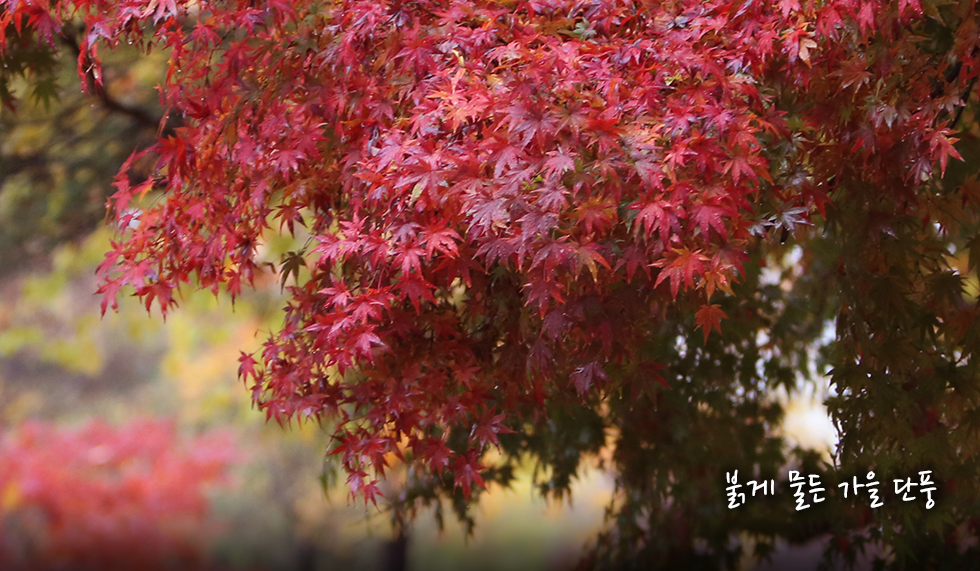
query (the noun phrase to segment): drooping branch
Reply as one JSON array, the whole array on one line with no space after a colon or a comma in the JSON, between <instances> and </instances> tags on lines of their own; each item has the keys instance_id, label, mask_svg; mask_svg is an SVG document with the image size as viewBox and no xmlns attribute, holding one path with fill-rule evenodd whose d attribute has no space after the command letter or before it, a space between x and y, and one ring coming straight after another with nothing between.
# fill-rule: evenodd
<instances>
[{"instance_id":1,"label":"drooping branch","mask_svg":"<svg viewBox=\"0 0 980 571\"><path fill-rule=\"evenodd\" d=\"M90 94L92 92L106 110L128 116L141 126L154 129L161 129L161 119L153 116L142 108L126 105L111 96L101 84L95 80L94 74L89 70L85 78ZM62 30L61 39L76 58L82 57L82 51L73 31L66 27ZM172 129L168 126L162 130L168 131Z\"/></svg>"},{"instance_id":2,"label":"drooping branch","mask_svg":"<svg viewBox=\"0 0 980 571\"><path fill-rule=\"evenodd\" d=\"M0 154L0 182L4 177L13 175L32 168L41 167L47 164L47 159L44 153L34 153L23 155L6 155Z\"/></svg>"}]
</instances>

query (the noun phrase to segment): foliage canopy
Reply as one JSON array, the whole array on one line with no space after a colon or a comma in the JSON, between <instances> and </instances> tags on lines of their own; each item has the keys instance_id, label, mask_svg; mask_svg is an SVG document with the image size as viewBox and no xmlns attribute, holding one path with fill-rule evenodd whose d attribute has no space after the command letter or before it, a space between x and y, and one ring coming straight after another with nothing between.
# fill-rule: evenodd
<instances>
[{"instance_id":1,"label":"foliage canopy","mask_svg":"<svg viewBox=\"0 0 980 571\"><path fill-rule=\"evenodd\" d=\"M411 466L412 484L396 502L406 509L449 493L460 509L488 479L507 482L512 464L529 454L547 468L542 489L562 494L583 458L610 444L621 493L612 508L615 524L585 563L598 567L691 561L735 565L732 532L752 533L762 553L777 535L800 541L830 531L833 549L851 559L865 540L881 540L894 549L893 566L970 556L945 547L976 531L978 406L977 209L980 193L975 172L949 161L962 151L975 154L976 119L968 103L979 74L977 6L969 0L688 1L458 0L294 2L140 0L0 1L0 59L20 62L19 49L52 49L70 21L85 20L77 67L93 91L101 88L100 52L126 44L167 49L169 67L158 91L164 114L156 143L131 155L119 173L109 208L121 234L100 270L105 310L125 285L166 314L181 283L237 295L254 279L267 232L289 232L301 243L277 268L289 293L284 322L256 355L242 355L240 373L269 419L315 419L332 432L352 492L372 501L394 457ZM733 468L776 479L789 461L824 475L833 491L837 478L874 469L885 481L931 468L940 484L940 507L921 518L921 506L894 501L879 511L841 500L800 515L764 503L726 510L722 473ZM833 466L799 450L790 455L774 430L782 414L772 389L829 371L835 396L827 403L842 436ZM836 323L836 336L817 354L814 350L827 323ZM780 263L789 250L799 254L793 266Z\"/></svg>"}]
</instances>

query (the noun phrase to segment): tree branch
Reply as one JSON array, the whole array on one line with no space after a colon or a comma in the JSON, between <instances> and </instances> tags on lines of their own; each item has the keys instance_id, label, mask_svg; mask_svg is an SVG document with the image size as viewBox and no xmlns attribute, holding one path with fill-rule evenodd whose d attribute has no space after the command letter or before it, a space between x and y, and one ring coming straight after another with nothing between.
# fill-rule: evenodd
<instances>
[{"instance_id":1,"label":"tree branch","mask_svg":"<svg viewBox=\"0 0 980 571\"><path fill-rule=\"evenodd\" d=\"M93 73L87 72L85 80L103 107L109 111L126 115L133 119L137 124L153 129L160 129L161 118L154 117L142 108L128 106L115 99L100 85L96 82ZM63 30L61 36L62 42L69 48L76 58L82 57L80 46L74 35L67 30ZM169 125L164 131L172 131Z\"/></svg>"},{"instance_id":2,"label":"tree branch","mask_svg":"<svg viewBox=\"0 0 980 571\"><path fill-rule=\"evenodd\" d=\"M957 111L950 124L950 128L954 130L959 122L966 107L973 90L977 83L977 78L973 77L967 87L962 97L963 104Z\"/></svg>"},{"instance_id":3,"label":"tree branch","mask_svg":"<svg viewBox=\"0 0 980 571\"><path fill-rule=\"evenodd\" d=\"M27 155L4 155L0 154L0 182L6 177L14 175L26 170L45 166L48 162L45 153L34 153Z\"/></svg>"}]
</instances>

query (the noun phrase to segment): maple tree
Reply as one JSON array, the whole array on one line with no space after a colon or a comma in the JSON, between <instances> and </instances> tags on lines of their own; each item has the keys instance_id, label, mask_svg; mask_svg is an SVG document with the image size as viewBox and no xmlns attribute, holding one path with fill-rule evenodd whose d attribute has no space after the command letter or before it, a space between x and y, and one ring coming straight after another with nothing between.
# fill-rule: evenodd
<instances>
[{"instance_id":1,"label":"maple tree","mask_svg":"<svg viewBox=\"0 0 980 571\"><path fill-rule=\"evenodd\" d=\"M31 422L0 436L0 561L5 569L130 569L207 568L203 544L206 510L205 486L221 482L234 452L226 438L204 437L185 443L178 442L171 427L165 423L141 420L116 428L95 422L75 430L59 430L45 423Z\"/></svg>"},{"instance_id":2,"label":"maple tree","mask_svg":"<svg viewBox=\"0 0 980 571\"><path fill-rule=\"evenodd\" d=\"M543 489L562 494L584 457L612 442L619 486L615 532L599 538L591 563L673 561L699 557L732 564L740 548L728 546L733 528L766 538L833 533L845 558L867 538L895 546L898 566L914 555L942 559L965 525L977 526L975 453L977 312L977 178L950 160L960 158L955 129L977 123L968 102L979 74L977 8L971 0L675 1L200 1L2 0L0 8L0 57L8 58L29 37L52 50L68 22L84 22L77 69L92 90L101 84L100 53L127 45L168 50L168 66L158 94L165 113L156 143L133 154L119 171L109 209L121 235L100 269L104 311L125 287L166 314L182 283L238 296L261 270L262 245L269 232L292 233L301 244L278 267L288 294L283 325L256 354L242 354L240 372L261 409L278 422L315 420L331 431L352 492L374 502L393 458L411 464L416 482L400 500L407 508L449 493L460 507L489 480L506 482L517 459L529 453L550 470ZM934 465L944 481L943 517L914 518L912 505L874 512L851 506L797 523L724 509L718 466L751 467L774 478L788 457L772 430L782 413L770 390L827 366L836 395L827 403L843 436L833 469L799 453L813 471L908 470ZM794 246L803 256L774 286L760 277ZM811 349L834 319L837 337L817 356ZM497 447L503 454L490 466L485 451Z\"/></svg>"}]
</instances>

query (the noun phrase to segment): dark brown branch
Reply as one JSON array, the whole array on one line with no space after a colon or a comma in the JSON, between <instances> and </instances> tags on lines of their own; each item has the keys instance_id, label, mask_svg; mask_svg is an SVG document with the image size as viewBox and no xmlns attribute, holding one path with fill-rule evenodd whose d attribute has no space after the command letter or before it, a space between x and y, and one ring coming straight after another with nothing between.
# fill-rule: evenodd
<instances>
[{"instance_id":1,"label":"dark brown branch","mask_svg":"<svg viewBox=\"0 0 980 571\"><path fill-rule=\"evenodd\" d=\"M36 153L28 155L0 155L0 181L6 176L14 175L24 171L45 166L48 161L46 156L42 153Z\"/></svg>"},{"instance_id":2,"label":"dark brown branch","mask_svg":"<svg viewBox=\"0 0 980 571\"><path fill-rule=\"evenodd\" d=\"M956 113L950 124L951 129L955 130L959 122L971 96L973 90L977 83L977 79L975 76L969 83L962 97L963 105L957 109Z\"/></svg>"},{"instance_id":3,"label":"dark brown branch","mask_svg":"<svg viewBox=\"0 0 980 571\"><path fill-rule=\"evenodd\" d=\"M956 112L950 124L950 128L955 130L961 118L971 96L973 90L977 83L977 77L973 77L968 84L961 98L963 104ZM958 61L947 77L947 83L951 83L958 78L963 66L962 61ZM980 49L980 44L974 46L970 51L969 58L975 57Z\"/></svg>"},{"instance_id":4,"label":"dark brown branch","mask_svg":"<svg viewBox=\"0 0 980 571\"><path fill-rule=\"evenodd\" d=\"M162 120L152 116L142 108L128 106L118 101L108 94L104 87L95 81L94 73L89 70L86 74L85 80L90 92L94 94L104 108L110 111L126 115L133 119L139 125L153 129L158 129ZM66 29L61 34L62 42L69 48L76 58L82 57L82 51L73 33Z\"/></svg>"}]
</instances>

